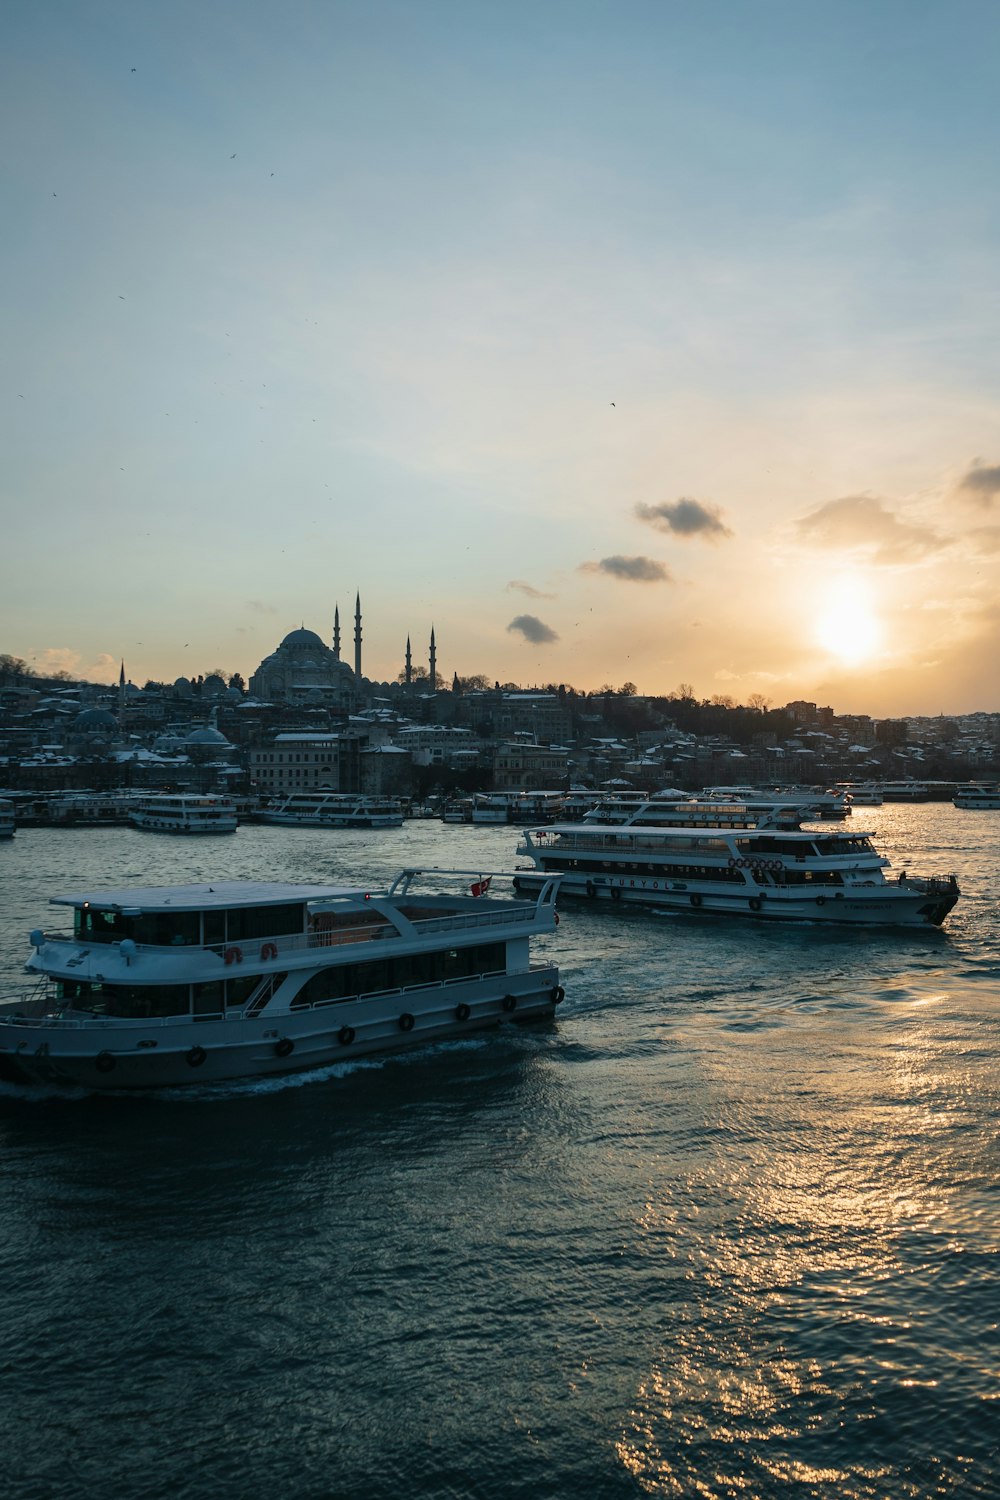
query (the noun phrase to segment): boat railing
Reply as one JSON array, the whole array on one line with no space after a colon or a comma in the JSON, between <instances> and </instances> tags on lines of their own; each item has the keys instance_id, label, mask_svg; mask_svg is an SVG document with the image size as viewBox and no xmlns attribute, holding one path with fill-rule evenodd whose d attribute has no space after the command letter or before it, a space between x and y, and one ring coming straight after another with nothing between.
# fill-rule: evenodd
<instances>
[{"instance_id":1,"label":"boat railing","mask_svg":"<svg viewBox=\"0 0 1000 1500\"><path fill-rule=\"evenodd\" d=\"M241 1023L258 1017L265 1001L254 1002L258 989L246 1005L221 1011L192 1014L187 1012L151 1017L68 1014L58 1008L68 1004L53 997L50 993L22 1001L16 998L0 1002L0 1025L23 1025L27 1020L43 1030L101 1030L126 1024L139 1031L214 1022ZM431 981L373 992L335 997L293 1006L279 1014L284 1015L326 1010L347 1004L383 1000L394 995L403 996L437 990L453 991L457 987L488 983L503 978L509 981L550 971L552 966L543 962L529 964L519 968L501 969L476 975L459 975L440 981Z\"/></svg>"},{"instance_id":2,"label":"boat railing","mask_svg":"<svg viewBox=\"0 0 1000 1500\"><path fill-rule=\"evenodd\" d=\"M940 895L959 892L957 874L929 876L911 876L903 871L898 878L898 884L910 889L923 892L927 894Z\"/></svg>"},{"instance_id":3,"label":"boat railing","mask_svg":"<svg viewBox=\"0 0 1000 1500\"><path fill-rule=\"evenodd\" d=\"M316 927L306 932L249 938L235 938L222 944L137 944L130 961L133 965L144 955L191 956L212 952L227 966L236 965L251 957L266 962L315 949L380 940L400 939L403 935L387 918L341 927ZM497 903L492 906L479 905L474 911L446 913L439 917L418 918L410 924L417 933L423 935L476 928L491 929L523 924L535 911L535 905L522 902ZM63 933L44 932L40 945L57 942L101 953L120 948L120 941L111 942ZM373 906L371 915L382 917Z\"/></svg>"}]
</instances>

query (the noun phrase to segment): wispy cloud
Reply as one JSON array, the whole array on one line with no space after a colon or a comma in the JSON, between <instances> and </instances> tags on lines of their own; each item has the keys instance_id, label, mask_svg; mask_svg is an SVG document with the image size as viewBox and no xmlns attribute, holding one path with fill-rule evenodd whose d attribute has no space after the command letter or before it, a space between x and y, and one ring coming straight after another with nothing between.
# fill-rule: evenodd
<instances>
[{"instance_id":1,"label":"wispy cloud","mask_svg":"<svg viewBox=\"0 0 1000 1500\"><path fill-rule=\"evenodd\" d=\"M1000 498L1000 465L984 465L980 459L974 459L970 468L959 482L958 489L972 497L985 507L990 507L996 499Z\"/></svg>"},{"instance_id":2,"label":"wispy cloud","mask_svg":"<svg viewBox=\"0 0 1000 1500\"><path fill-rule=\"evenodd\" d=\"M671 582L671 576L665 565L658 561L643 556L627 557L618 555L609 557L596 562L586 562L580 565L580 571L604 574L630 582Z\"/></svg>"},{"instance_id":3,"label":"wispy cloud","mask_svg":"<svg viewBox=\"0 0 1000 1500\"><path fill-rule=\"evenodd\" d=\"M531 598L538 599L552 599L556 596L537 589L525 581L521 580L510 580L506 586L506 591L518 591Z\"/></svg>"},{"instance_id":4,"label":"wispy cloud","mask_svg":"<svg viewBox=\"0 0 1000 1500\"><path fill-rule=\"evenodd\" d=\"M901 520L899 515L874 496L862 494L844 497L828 502L798 520L795 530L802 541L815 547L867 552L876 563L901 563L917 561L951 545L950 540L924 525Z\"/></svg>"},{"instance_id":5,"label":"wispy cloud","mask_svg":"<svg viewBox=\"0 0 1000 1500\"><path fill-rule=\"evenodd\" d=\"M635 513L638 518L659 530L684 538L702 537L713 542L734 535L725 524L719 507L690 498L683 497L672 503L666 502L654 505L639 503L635 506Z\"/></svg>"},{"instance_id":6,"label":"wispy cloud","mask_svg":"<svg viewBox=\"0 0 1000 1500\"><path fill-rule=\"evenodd\" d=\"M255 599L247 600L247 608L252 612L261 614L272 615L277 613L275 606Z\"/></svg>"}]
</instances>

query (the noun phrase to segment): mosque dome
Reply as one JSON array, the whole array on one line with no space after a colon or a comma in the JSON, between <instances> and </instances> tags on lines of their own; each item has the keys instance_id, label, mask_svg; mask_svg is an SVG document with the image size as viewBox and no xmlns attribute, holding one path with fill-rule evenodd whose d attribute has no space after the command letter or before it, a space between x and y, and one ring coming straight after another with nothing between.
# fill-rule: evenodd
<instances>
[{"instance_id":1,"label":"mosque dome","mask_svg":"<svg viewBox=\"0 0 1000 1500\"><path fill-rule=\"evenodd\" d=\"M223 678L216 674L210 674L203 680L202 689L203 696L223 696L226 692L226 684Z\"/></svg>"},{"instance_id":2,"label":"mosque dome","mask_svg":"<svg viewBox=\"0 0 1000 1500\"><path fill-rule=\"evenodd\" d=\"M228 746L229 742L221 732L209 726L204 726L191 732L185 739L185 744L191 746Z\"/></svg>"},{"instance_id":3,"label":"mosque dome","mask_svg":"<svg viewBox=\"0 0 1000 1500\"><path fill-rule=\"evenodd\" d=\"M350 707L356 693L354 674L349 666L314 632L302 626L287 634L275 650L263 660L249 681L250 692L258 700L295 702L303 706L324 706Z\"/></svg>"},{"instance_id":4,"label":"mosque dome","mask_svg":"<svg viewBox=\"0 0 1000 1500\"><path fill-rule=\"evenodd\" d=\"M97 708L89 708L81 711L73 720L73 726L74 730L91 733L116 732L118 727L116 717L108 710Z\"/></svg>"},{"instance_id":5,"label":"mosque dome","mask_svg":"<svg viewBox=\"0 0 1000 1500\"><path fill-rule=\"evenodd\" d=\"M314 649L319 648L321 653L326 649L325 644L316 633L303 627L292 631L282 640L281 647L308 647Z\"/></svg>"}]
</instances>

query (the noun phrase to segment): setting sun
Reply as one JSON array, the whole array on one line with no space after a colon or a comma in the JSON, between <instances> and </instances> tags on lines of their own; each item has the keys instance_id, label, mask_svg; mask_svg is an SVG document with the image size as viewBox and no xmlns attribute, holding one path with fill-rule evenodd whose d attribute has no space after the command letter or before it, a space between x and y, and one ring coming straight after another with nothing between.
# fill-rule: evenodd
<instances>
[{"instance_id":1,"label":"setting sun","mask_svg":"<svg viewBox=\"0 0 1000 1500\"><path fill-rule=\"evenodd\" d=\"M844 663L854 664L868 661L881 646L882 634L881 625L870 604L867 587L858 579L842 579L831 589L825 606L817 619L815 630L816 639L823 648Z\"/></svg>"}]
</instances>

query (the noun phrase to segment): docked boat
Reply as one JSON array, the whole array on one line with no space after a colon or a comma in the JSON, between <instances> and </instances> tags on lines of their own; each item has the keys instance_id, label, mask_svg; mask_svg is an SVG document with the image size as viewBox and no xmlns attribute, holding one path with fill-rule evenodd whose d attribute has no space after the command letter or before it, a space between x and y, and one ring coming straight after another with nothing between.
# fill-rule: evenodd
<instances>
[{"instance_id":1,"label":"docked boat","mask_svg":"<svg viewBox=\"0 0 1000 1500\"><path fill-rule=\"evenodd\" d=\"M0 839L13 837L16 828L14 808L14 804L6 799L0 799Z\"/></svg>"},{"instance_id":2,"label":"docked boat","mask_svg":"<svg viewBox=\"0 0 1000 1500\"><path fill-rule=\"evenodd\" d=\"M237 830L238 822L235 806L227 797L183 793L158 795L141 798L128 815L131 825L140 830L184 835L232 833Z\"/></svg>"},{"instance_id":3,"label":"docked boat","mask_svg":"<svg viewBox=\"0 0 1000 1500\"><path fill-rule=\"evenodd\" d=\"M536 897L511 899L489 890L491 877L478 875L470 887L458 872L406 870L382 893L351 886L237 882L99 891L54 897L54 905L72 908L73 933L33 932L27 971L38 976L38 988L0 1005L0 1076L16 1081L42 1081L123 1090L267 1076L312 1069L357 1056L465 1034L506 1020L548 1017L563 997L556 964L531 962L530 939L555 930L556 878L544 879ZM444 875L459 893L440 893Z\"/></svg>"},{"instance_id":4,"label":"docked boat","mask_svg":"<svg viewBox=\"0 0 1000 1500\"><path fill-rule=\"evenodd\" d=\"M882 794L877 786L872 783L858 783L844 782L837 784L836 790L849 798L852 807L863 806L882 806L884 799Z\"/></svg>"},{"instance_id":5,"label":"docked boat","mask_svg":"<svg viewBox=\"0 0 1000 1500\"><path fill-rule=\"evenodd\" d=\"M394 798L355 794L326 792L310 793L300 792L290 794L276 806L262 810L260 820L265 823L278 825L338 828L380 828L401 827L404 820L402 804Z\"/></svg>"},{"instance_id":6,"label":"docked boat","mask_svg":"<svg viewBox=\"0 0 1000 1500\"><path fill-rule=\"evenodd\" d=\"M704 797L729 803L739 801L750 807L766 809L773 806L784 806L807 811L810 819L839 820L846 818L851 813L851 800L842 790L804 787L755 788L750 786L716 786L704 788Z\"/></svg>"},{"instance_id":7,"label":"docked boat","mask_svg":"<svg viewBox=\"0 0 1000 1500\"><path fill-rule=\"evenodd\" d=\"M953 799L953 804L956 808L968 810L993 810L1000 809L1000 785L973 784L968 786L958 788Z\"/></svg>"},{"instance_id":8,"label":"docked boat","mask_svg":"<svg viewBox=\"0 0 1000 1500\"><path fill-rule=\"evenodd\" d=\"M516 853L532 862L516 873L517 888L528 893L555 873L562 875L560 895L671 911L689 911L778 919L860 925L940 925L960 896L955 875L919 877L902 872L890 881L885 874L890 862L878 853L867 833L804 828L795 808L775 806L769 813L738 802L660 802L654 801L619 821L587 820L526 831Z\"/></svg>"}]
</instances>

